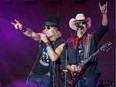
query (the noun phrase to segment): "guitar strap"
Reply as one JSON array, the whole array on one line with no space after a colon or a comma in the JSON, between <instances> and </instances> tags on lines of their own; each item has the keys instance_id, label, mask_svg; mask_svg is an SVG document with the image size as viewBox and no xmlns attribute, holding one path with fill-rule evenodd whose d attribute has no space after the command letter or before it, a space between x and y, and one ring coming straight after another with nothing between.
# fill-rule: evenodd
<instances>
[{"instance_id":1,"label":"guitar strap","mask_svg":"<svg viewBox=\"0 0 116 87\"><path fill-rule=\"evenodd\" d=\"M87 34L86 43L86 45L84 55L84 60L89 57L90 50L91 44L91 39L92 39L90 34Z\"/></svg>"}]
</instances>

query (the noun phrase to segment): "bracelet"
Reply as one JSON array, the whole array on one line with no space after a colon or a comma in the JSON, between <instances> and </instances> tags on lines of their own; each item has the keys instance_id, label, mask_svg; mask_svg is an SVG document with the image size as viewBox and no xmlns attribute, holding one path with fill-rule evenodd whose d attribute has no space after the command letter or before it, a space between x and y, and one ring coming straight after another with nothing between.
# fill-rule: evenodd
<instances>
[{"instance_id":1,"label":"bracelet","mask_svg":"<svg viewBox=\"0 0 116 87\"><path fill-rule=\"evenodd\" d=\"M46 47L51 46L50 42L47 42L45 43Z\"/></svg>"},{"instance_id":2,"label":"bracelet","mask_svg":"<svg viewBox=\"0 0 116 87\"><path fill-rule=\"evenodd\" d=\"M22 32L26 32L28 30L26 28L22 28L21 30Z\"/></svg>"}]
</instances>

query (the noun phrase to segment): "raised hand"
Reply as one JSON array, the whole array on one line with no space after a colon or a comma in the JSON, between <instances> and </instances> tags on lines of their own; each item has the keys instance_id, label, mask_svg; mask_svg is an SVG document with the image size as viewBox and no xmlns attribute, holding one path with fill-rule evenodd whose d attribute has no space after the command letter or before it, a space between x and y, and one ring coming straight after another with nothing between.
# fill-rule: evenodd
<instances>
[{"instance_id":1,"label":"raised hand","mask_svg":"<svg viewBox=\"0 0 116 87\"><path fill-rule=\"evenodd\" d=\"M13 22L10 23L16 28L14 29L17 29L22 30L23 26L22 25L19 21L15 19L15 21L14 19L15 23Z\"/></svg>"},{"instance_id":2,"label":"raised hand","mask_svg":"<svg viewBox=\"0 0 116 87\"><path fill-rule=\"evenodd\" d=\"M101 5L100 1L99 3L99 7L102 13L103 14L107 13L107 8L108 2L104 3L106 4Z\"/></svg>"}]
</instances>

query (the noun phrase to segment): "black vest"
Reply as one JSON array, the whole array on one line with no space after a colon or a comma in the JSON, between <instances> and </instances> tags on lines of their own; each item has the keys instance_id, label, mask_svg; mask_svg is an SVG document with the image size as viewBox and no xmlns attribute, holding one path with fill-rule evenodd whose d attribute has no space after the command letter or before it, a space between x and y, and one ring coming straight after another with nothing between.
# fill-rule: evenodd
<instances>
[{"instance_id":1,"label":"black vest","mask_svg":"<svg viewBox=\"0 0 116 87\"><path fill-rule=\"evenodd\" d=\"M52 64L53 66L53 61L52 63L50 59L47 54L47 57L46 55L44 56L49 58L47 60L48 64L47 66L47 63L43 63L43 65L41 61L42 53L43 49L46 49L46 47L45 43L42 43L42 44L39 48L37 59L37 60L34 67L32 72L38 75L44 75L49 72L51 72L51 71L53 67ZM54 42L52 43L51 41L51 43L54 50L60 45L65 42L60 38L59 38ZM58 60L54 63L59 64L60 64L60 60ZM46 53L45 52L45 54L46 54ZM45 64L45 65L44 66L44 64Z\"/></svg>"}]
</instances>

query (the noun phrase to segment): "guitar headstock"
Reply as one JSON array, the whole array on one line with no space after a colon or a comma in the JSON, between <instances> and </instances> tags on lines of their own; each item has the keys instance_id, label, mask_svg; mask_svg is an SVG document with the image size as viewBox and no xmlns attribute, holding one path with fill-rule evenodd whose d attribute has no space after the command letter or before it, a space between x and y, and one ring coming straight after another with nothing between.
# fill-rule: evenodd
<instances>
[{"instance_id":1,"label":"guitar headstock","mask_svg":"<svg viewBox=\"0 0 116 87\"><path fill-rule=\"evenodd\" d=\"M108 42L103 45L102 46L100 49L102 51L108 51L111 47L112 43L110 42Z\"/></svg>"}]
</instances>

